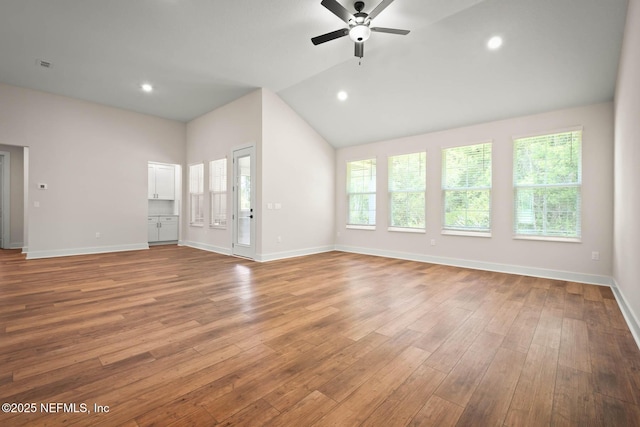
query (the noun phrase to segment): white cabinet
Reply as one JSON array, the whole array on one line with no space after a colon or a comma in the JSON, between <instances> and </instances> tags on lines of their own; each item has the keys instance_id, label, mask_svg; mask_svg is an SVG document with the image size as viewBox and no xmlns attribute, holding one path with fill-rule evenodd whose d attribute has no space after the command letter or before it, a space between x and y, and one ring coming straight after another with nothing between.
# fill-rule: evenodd
<instances>
[{"instance_id":1,"label":"white cabinet","mask_svg":"<svg viewBox=\"0 0 640 427\"><path fill-rule=\"evenodd\" d=\"M148 242L178 241L178 216L150 216L148 219Z\"/></svg>"},{"instance_id":2,"label":"white cabinet","mask_svg":"<svg viewBox=\"0 0 640 427\"><path fill-rule=\"evenodd\" d=\"M174 166L169 165L155 164L150 163L148 166L148 199L163 200L175 200L175 171Z\"/></svg>"}]
</instances>

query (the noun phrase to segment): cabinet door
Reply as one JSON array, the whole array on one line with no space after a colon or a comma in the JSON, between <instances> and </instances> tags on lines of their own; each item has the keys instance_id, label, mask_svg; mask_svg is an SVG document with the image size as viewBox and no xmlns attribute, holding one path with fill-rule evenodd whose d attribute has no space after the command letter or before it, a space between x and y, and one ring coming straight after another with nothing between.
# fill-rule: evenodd
<instances>
[{"instance_id":1,"label":"cabinet door","mask_svg":"<svg viewBox=\"0 0 640 427\"><path fill-rule=\"evenodd\" d=\"M155 199L156 189L156 176L155 169L154 165L148 165L148 199Z\"/></svg>"},{"instance_id":2,"label":"cabinet door","mask_svg":"<svg viewBox=\"0 0 640 427\"><path fill-rule=\"evenodd\" d=\"M159 239L159 235L158 218L156 217L149 217L148 220L148 242L157 242Z\"/></svg>"},{"instance_id":3,"label":"cabinet door","mask_svg":"<svg viewBox=\"0 0 640 427\"><path fill-rule=\"evenodd\" d=\"M159 241L173 241L178 240L178 217L159 217L160 224L159 233Z\"/></svg>"},{"instance_id":4,"label":"cabinet door","mask_svg":"<svg viewBox=\"0 0 640 427\"><path fill-rule=\"evenodd\" d=\"M175 170L173 166L155 165L155 187L156 199L169 200L175 200Z\"/></svg>"}]
</instances>

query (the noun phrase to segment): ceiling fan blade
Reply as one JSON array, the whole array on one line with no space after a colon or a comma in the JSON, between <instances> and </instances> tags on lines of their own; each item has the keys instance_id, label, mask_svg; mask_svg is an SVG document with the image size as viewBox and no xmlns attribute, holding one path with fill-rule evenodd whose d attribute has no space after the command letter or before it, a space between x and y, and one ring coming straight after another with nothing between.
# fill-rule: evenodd
<instances>
[{"instance_id":1,"label":"ceiling fan blade","mask_svg":"<svg viewBox=\"0 0 640 427\"><path fill-rule=\"evenodd\" d=\"M362 42L355 42L355 56L361 58L364 56L364 43Z\"/></svg>"},{"instance_id":2,"label":"ceiling fan blade","mask_svg":"<svg viewBox=\"0 0 640 427\"><path fill-rule=\"evenodd\" d=\"M322 0L321 5L322 5L346 23L350 20L355 20L355 17L351 13L335 0Z\"/></svg>"},{"instance_id":3,"label":"ceiling fan blade","mask_svg":"<svg viewBox=\"0 0 640 427\"><path fill-rule=\"evenodd\" d=\"M374 19L374 18L391 4L394 0L384 0L368 15L370 19Z\"/></svg>"},{"instance_id":4,"label":"ceiling fan blade","mask_svg":"<svg viewBox=\"0 0 640 427\"><path fill-rule=\"evenodd\" d=\"M344 36L348 35L349 30L345 28L346 29L341 29L312 38L311 40L314 45L316 45L330 41Z\"/></svg>"},{"instance_id":5,"label":"ceiling fan blade","mask_svg":"<svg viewBox=\"0 0 640 427\"><path fill-rule=\"evenodd\" d=\"M410 31L408 30L394 29L390 28L378 27L371 27L370 30L372 31L386 33L403 35L407 35Z\"/></svg>"}]
</instances>

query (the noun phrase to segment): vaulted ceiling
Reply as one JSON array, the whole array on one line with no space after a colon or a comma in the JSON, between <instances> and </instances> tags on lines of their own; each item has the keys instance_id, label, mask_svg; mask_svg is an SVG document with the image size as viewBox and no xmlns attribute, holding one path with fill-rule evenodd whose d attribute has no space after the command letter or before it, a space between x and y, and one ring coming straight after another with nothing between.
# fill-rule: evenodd
<instances>
[{"instance_id":1,"label":"vaulted ceiling","mask_svg":"<svg viewBox=\"0 0 640 427\"><path fill-rule=\"evenodd\" d=\"M45 91L186 122L263 86L276 93L336 148L613 99L628 0L396 0L374 20L375 26L411 29L409 36L374 33L365 44L365 55L360 64L348 36L314 47L309 38L346 26L316 0L0 0L0 82ZM505 40L501 50L487 50L487 39L498 34ZM154 85L153 93L144 93L139 89L144 81ZM370 12L380 0L366 1L365 12ZM338 101L336 94L342 90L348 93L347 101ZM352 12L353 0L337 0ZM39 66L39 60L52 63L50 69Z\"/></svg>"}]
</instances>

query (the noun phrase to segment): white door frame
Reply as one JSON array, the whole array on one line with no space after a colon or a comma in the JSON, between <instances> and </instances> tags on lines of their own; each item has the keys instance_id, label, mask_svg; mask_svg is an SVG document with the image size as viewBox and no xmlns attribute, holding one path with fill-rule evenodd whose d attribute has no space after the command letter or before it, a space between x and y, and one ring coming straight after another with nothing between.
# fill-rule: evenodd
<instances>
[{"instance_id":1,"label":"white door frame","mask_svg":"<svg viewBox=\"0 0 640 427\"><path fill-rule=\"evenodd\" d=\"M0 164L0 172L2 175L2 188L0 188L0 193L2 196L0 199L1 225L0 248L7 249L11 247L10 238L10 167L11 163L10 158L10 152L0 151L0 156L3 160Z\"/></svg>"},{"instance_id":2,"label":"white door frame","mask_svg":"<svg viewBox=\"0 0 640 427\"><path fill-rule=\"evenodd\" d=\"M233 169L232 188L233 196L232 219L232 254L251 259L255 259L256 253L256 191L257 183L255 146L250 146L244 148L233 150ZM241 170L239 164L239 159L250 156L250 175L251 179L250 188L250 197L251 201L249 211L243 211L239 208L240 202L239 186ZM240 228L247 220L249 223L249 244L239 242L240 233L239 232Z\"/></svg>"}]
</instances>

